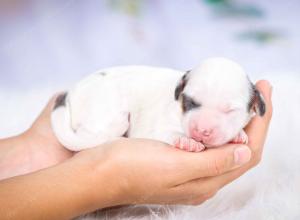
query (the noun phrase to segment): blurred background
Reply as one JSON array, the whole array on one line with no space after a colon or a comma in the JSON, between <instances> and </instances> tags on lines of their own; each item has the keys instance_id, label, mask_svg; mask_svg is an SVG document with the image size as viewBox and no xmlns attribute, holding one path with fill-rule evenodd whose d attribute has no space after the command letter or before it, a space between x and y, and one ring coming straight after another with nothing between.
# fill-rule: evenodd
<instances>
[{"instance_id":1,"label":"blurred background","mask_svg":"<svg viewBox=\"0 0 300 220\"><path fill-rule=\"evenodd\" d=\"M235 60L244 66L252 79L263 78L266 73L290 75L295 75L300 72L300 31L299 27L300 15L300 1L296 0L281 1L277 0L267 0L263 1L251 0L110 0L0 0L0 113L1 117L0 137L24 129L40 110L50 96L56 91L66 88L86 75L104 67L135 64L162 66L186 70L198 64L202 59L212 56L225 56Z\"/></svg>"},{"instance_id":2,"label":"blurred background","mask_svg":"<svg viewBox=\"0 0 300 220\"><path fill-rule=\"evenodd\" d=\"M300 151L299 145L300 107L300 0L138 0L0 0L0 138L14 135L27 129L54 93L66 89L85 76L101 68L112 66L137 64L161 66L185 70L191 69L205 58L213 56L224 56L232 59L244 66L253 81L263 78L269 79L274 87L273 99L274 105L274 112L262 168L249 174L250 178L240 178L238 182L217 195L216 200L211 200L200 207L189 207L188 211L176 213L177 219L199 219L199 215L206 219L244 219L299 219ZM152 219L157 219L157 213L150 211L154 215ZM133 210L127 214L132 219Z\"/></svg>"}]
</instances>

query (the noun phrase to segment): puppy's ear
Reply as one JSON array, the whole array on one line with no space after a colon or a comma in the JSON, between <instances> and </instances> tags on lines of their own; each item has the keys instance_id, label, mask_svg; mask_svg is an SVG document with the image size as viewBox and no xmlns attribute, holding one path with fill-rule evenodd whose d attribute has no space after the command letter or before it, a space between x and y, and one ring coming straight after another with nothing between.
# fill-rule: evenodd
<instances>
[{"instance_id":1,"label":"puppy's ear","mask_svg":"<svg viewBox=\"0 0 300 220\"><path fill-rule=\"evenodd\" d=\"M264 115L266 111L266 107L264 99L260 92L259 92L255 86L251 82L252 86L252 94L251 99L249 104L249 108L250 112L252 110L261 116L263 116Z\"/></svg>"},{"instance_id":2,"label":"puppy's ear","mask_svg":"<svg viewBox=\"0 0 300 220\"><path fill-rule=\"evenodd\" d=\"M190 70L186 72L181 78L176 87L175 92L175 100L178 100L180 95L184 89L186 85L188 80L188 76L190 72Z\"/></svg>"}]
</instances>

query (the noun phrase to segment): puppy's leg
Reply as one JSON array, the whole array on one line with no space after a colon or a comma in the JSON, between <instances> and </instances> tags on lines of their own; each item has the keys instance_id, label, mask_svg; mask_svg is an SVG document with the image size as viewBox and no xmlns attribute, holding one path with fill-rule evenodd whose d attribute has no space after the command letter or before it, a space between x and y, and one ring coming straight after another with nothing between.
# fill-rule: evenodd
<instances>
[{"instance_id":1,"label":"puppy's leg","mask_svg":"<svg viewBox=\"0 0 300 220\"><path fill-rule=\"evenodd\" d=\"M176 139L175 138L174 145L175 147L180 149L183 150L193 152L199 152L204 150L205 148L205 146L200 142L198 142L191 138L189 138L185 136L181 136Z\"/></svg>"},{"instance_id":2,"label":"puppy's leg","mask_svg":"<svg viewBox=\"0 0 300 220\"><path fill-rule=\"evenodd\" d=\"M152 138L158 140L165 142L179 149L191 152L199 152L204 150L205 148L205 146L200 142L198 142L193 139L187 137L182 133L175 132L170 134L169 132L158 132L154 134L153 134Z\"/></svg>"},{"instance_id":3,"label":"puppy's leg","mask_svg":"<svg viewBox=\"0 0 300 220\"><path fill-rule=\"evenodd\" d=\"M88 148L94 147L108 141L114 140L116 138L123 136L129 128L129 112L126 103L125 104L126 99L115 85L110 82L103 82L94 77L90 80L86 80L82 82L62 97L57 100L57 104L52 113L51 118L53 130L61 144L70 150L75 151L79 151Z\"/></svg>"},{"instance_id":4,"label":"puppy's leg","mask_svg":"<svg viewBox=\"0 0 300 220\"><path fill-rule=\"evenodd\" d=\"M248 137L244 130L241 130L237 136L231 141L231 143L238 144L248 144Z\"/></svg>"}]
</instances>

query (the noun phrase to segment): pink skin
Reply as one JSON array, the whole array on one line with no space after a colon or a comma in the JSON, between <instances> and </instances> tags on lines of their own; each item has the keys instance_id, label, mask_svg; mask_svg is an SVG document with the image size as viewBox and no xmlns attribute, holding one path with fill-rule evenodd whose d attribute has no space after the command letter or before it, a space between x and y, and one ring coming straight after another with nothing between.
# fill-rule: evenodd
<instances>
[{"instance_id":1,"label":"pink skin","mask_svg":"<svg viewBox=\"0 0 300 220\"><path fill-rule=\"evenodd\" d=\"M185 136L181 136L176 139L174 143L174 146L179 149L191 152L200 152L204 150L205 148L205 146L203 144L203 143L197 141L191 138L189 138ZM248 137L246 133L245 133L243 129L230 143L237 144L247 144L248 142Z\"/></svg>"},{"instance_id":2,"label":"pink skin","mask_svg":"<svg viewBox=\"0 0 300 220\"><path fill-rule=\"evenodd\" d=\"M212 145L216 145L213 143L219 142L221 136L218 128L217 127L218 123L217 118L215 115L209 114L205 114L201 113L203 114L194 115L191 119L189 123L188 132L188 136L197 141L205 144Z\"/></svg>"},{"instance_id":3,"label":"pink skin","mask_svg":"<svg viewBox=\"0 0 300 220\"><path fill-rule=\"evenodd\" d=\"M221 143L225 144L225 142L223 143L224 138L222 134L218 128L217 125L220 120L218 122L217 120L218 117L212 117L212 115L208 116L206 113L204 118L202 112L202 115L198 114L190 118L187 134L188 137L184 136L179 137L175 140L174 144L176 148L187 151L194 152L198 152L202 151L207 147L219 146L220 144L215 143ZM248 144L248 139L247 135L242 129L238 135L229 142L235 144ZM210 120L207 119L210 118Z\"/></svg>"},{"instance_id":4,"label":"pink skin","mask_svg":"<svg viewBox=\"0 0 300 220\"><path fill-rule=\"evenodd\" d=\"M200 152L204 150L205 148L205 146L200 142L198 142L191 138L189 138L185 136L180 136L182 137L179 137L175 140L174 145L175 147L180 149L183 150L191 152Z\"/></svg>"},{"instance_id":5,"label":"pink skin","mask_svg":"<svg viewBox=\"0 0 300 220\"><path fill-rule=\"evenodd\" d=\"M213 140L215 135L212 134L216 132L214 132L213 129L205 129L205 127L210 127L208 126L209 125L200 127L196 121L199 122L199 120L191 120L189 124L189 131L187 132L189 137L183 136L177 138L174 143L175 147L180 149L183 150L191 152L199 152L204 151L205 147L203 143L208 143Z\"/></svg>"},{"instance_id":6,"label":"pink skin","mask_svg":"<svg viewBox=\"0 0 300 220\"><path fill-rule=\"evenodd\" d=\"M230 143L239 144L248 144L248 137L244 130L241 130L239 133Z\"/></svg>"}]
</instances>

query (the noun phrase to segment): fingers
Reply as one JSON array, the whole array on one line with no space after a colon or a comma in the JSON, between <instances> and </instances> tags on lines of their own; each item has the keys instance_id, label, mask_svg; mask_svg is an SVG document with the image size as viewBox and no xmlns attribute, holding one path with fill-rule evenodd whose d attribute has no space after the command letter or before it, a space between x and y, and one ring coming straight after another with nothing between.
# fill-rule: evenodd
<instances>
[{"instance_id":1,"label":"fingers","mask_svg":"<svg viewBox=\"0 0 300 220\"><path fill-rule=\"evenodd\" d=\"M55 104L56 99L61 93L62 92L58 93L57 93L52 96L45 107L41 114L41 115L45 114L49 114L52 110Z\"/></svg>"},{"instance_id":2,"label":"fingers","mask_svg":"<svg viewBox=\"0 0 300 220\"><path fill-rule=\"evenodd\" d=\"M37 118L33 123L31 127L25 132L30 133L31 136L37 136L40 138L42 137L49 142L46 143L48 144L52 143L50 144L62 147L61 146L53 132L51 125L51 112L55 103L55 101L59 93L58 93L53 96L50 99L40 114Z\"/></svg>"},{"instance_id":3,"label":"fingers","mask_svg":"<svg viewBox=\"0 0 300 220\"><path fill-rule=\"evenodd\" d=\"M178 200L175 200L174 204L194 205L198 205L213 197L217 192L217 190L210 186L204 185L202 180L198 179L189 183L184 184L175 189L177 194L177 197L182 198Z\"/></svg>"},{"instance_id":4,"label":"fingers","mask_svg":"<svg viewBox=\"0 0 300 220\"><path fill-rule=\"evenodd\" d=\"M52 96L40 114L37 119L39 120L43 120L43 121L48 119L48 117L50 114L55 102L56 98L59 94L54 94L56 95Z\"/></svg>"},{"instance_id":5,"label":"fingers","mask_svg":"<svg viewBox=\"0 0 300 220\"><path fill-rule=\"evenodd\" d=\"M217 148L207 150L203 152L199 153L178 152L180 153L178 160L177 175L180 175L184 178L181 178L181 183L203 177L214 176L222 174L237 168L246 163L250 160L251 156L251 151L247 146L243 145L237 145L232 144Z\"/></svg>"},{"instance_id":6,"label":"fingers","mask_svg":"<svg viewBox=\"0 0 300 220\"><path fill-rule=\"evenodd\" d=\"M41 124L49 124L50 119L50 115L55 103L55 101L58 95L62 94L60 93L56 93L56 94L52 96L40 114L32 126L39 126Z\"/></svg>"}]
</instances>

